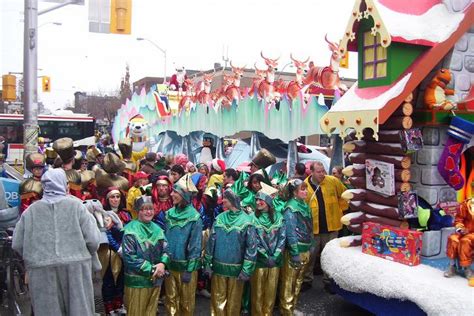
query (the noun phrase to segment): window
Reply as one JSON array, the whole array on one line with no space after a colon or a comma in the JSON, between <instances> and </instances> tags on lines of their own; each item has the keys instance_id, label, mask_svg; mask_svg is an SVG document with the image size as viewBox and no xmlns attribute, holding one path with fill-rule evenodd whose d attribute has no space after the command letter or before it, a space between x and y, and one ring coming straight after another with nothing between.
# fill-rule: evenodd
<instances>
[{"instance_id":1,"label":"window","mask_svg":"<svg viewBox=\"0 0 474 316\"><path fill-rule=\"evenodd\" d=\"M376 36L373 36L370 31L364 33L363 48L363 76L364 80L376 79L385 78L387 75L387 49L381 46L381 38L379 33L376 33Z\"/></svg>"}]
</instances>

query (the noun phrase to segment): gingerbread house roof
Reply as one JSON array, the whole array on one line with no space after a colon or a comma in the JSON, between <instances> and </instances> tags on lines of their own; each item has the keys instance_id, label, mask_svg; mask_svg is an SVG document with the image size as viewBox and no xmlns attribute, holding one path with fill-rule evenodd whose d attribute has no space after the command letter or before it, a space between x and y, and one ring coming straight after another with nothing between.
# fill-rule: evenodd
<instances>
[{"instance_id":1,"label":"gingerbread house roof","mask_svg":"<svg viewBox=\"0 0 474 316\"><path fill-rule=\"evenodd\" d=\"M461 11L457 12L451 11L443 1L437 0L356 0L346 31L339 47L341 52L356 50L356 35L361 19L372 17L374 22L372 30L373 34L380 33L382 40L382 46L389 46L392 41L426 46L430 48L418 57L398 79L390 85L386 86L359 88L357 82L351 87L320 121L322 130L328 133L338 129L341 136L345 136L346 130L351 128L356 130L357 137L362 137L362 130L366 128L374 129L374 137L378 132L378 125L384 123L397 108L450 50L456 42L469 28L474 20L474 3L470 3Z\"/></svg>"}]
</instances>

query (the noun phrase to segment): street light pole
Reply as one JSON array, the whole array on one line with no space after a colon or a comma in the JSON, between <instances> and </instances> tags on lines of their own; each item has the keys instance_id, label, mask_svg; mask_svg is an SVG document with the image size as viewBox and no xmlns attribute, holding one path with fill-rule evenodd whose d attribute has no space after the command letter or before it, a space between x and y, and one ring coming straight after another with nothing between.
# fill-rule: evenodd
<instances>
[{"instance_id":1,"label":"street light pole","mask_svg":"<svg viewBox=\"0 0 474 316\"><path fill-rule=\"evenodd\" d=\"M24 141L24 157L29 154L37 151L37 142L39 129L38 122L38 105L37 100L38 96L37 89L37 34L38 4L38 0L25 0L25 7L24 11L25 16L24 23L24 56L23 60L24 86Z\"/></svg>"},{"instance_id":2,"label":"street light pole","mask_svg":"<svg viewBox=\"0 0 474 316\"><path fill-rule=\"evenodd\" d=\"M143 41L143 40L147 41L157 48L164 56L164 74L163 83L165 84L167 81L167 74L166 70L167 60L167 52L166 50L162 48L154 42L146 38L138 37L135 39L138 41Z\"/></svg>"}]
</instances>

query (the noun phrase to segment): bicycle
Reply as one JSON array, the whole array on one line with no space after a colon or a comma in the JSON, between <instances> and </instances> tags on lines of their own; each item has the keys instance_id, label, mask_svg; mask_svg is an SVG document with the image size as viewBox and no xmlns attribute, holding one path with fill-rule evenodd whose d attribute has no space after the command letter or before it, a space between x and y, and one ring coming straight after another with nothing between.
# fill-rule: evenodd
<instances>
[{"instance_id":1,"label":"bicycle","mask_svg":"<svg viewBox=\"0 0 474 316\"><path fill-rule=\"evenodd\" d=\"M6 308L10 315L23 315L19 302L20 297L27 294L27 286L25 283L25 269L21 258L12 248L12 230L8 231L0 231L0 302Z\"/></svg>"}]
</instances>

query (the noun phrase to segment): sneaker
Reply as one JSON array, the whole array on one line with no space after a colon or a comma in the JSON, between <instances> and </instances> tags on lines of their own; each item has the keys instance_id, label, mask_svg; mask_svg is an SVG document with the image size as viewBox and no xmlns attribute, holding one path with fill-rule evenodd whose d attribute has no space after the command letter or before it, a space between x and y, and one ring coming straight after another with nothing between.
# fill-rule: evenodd
<instances>
[{"instance_id":1,"label":"sneaker","mask_svg":"<svg viewBox=\"0 0 474 316\"><path fill-rule=\"evenodd\" d=\"M452 277L456 274L456 270L454 265L449 265L445 272L444 273L444 277L448 278Z\"/></svg>"},{"instance_id":2,"label":"sneaker","mask_svg":"<svg viewBox=\"0 0 474 316\"><path fill-rule=\"evenodd\" d=\"M211 299L211 295L207 289L200 289L202 290L198 290L197 293L197 294L201 296L209 299L210 297Z\"/></svg>"},{"instance_id":3,"label":"sneaker","mask_svg":"<svg viewBox=\"0 0 474 316\"><path fill-rule=\"evenodd\" d=\"M115 310L115 314L118 316L122 316L127 314L127 313L126 309L122 306L121 308Z\"/></svg>"}]
</instances>

